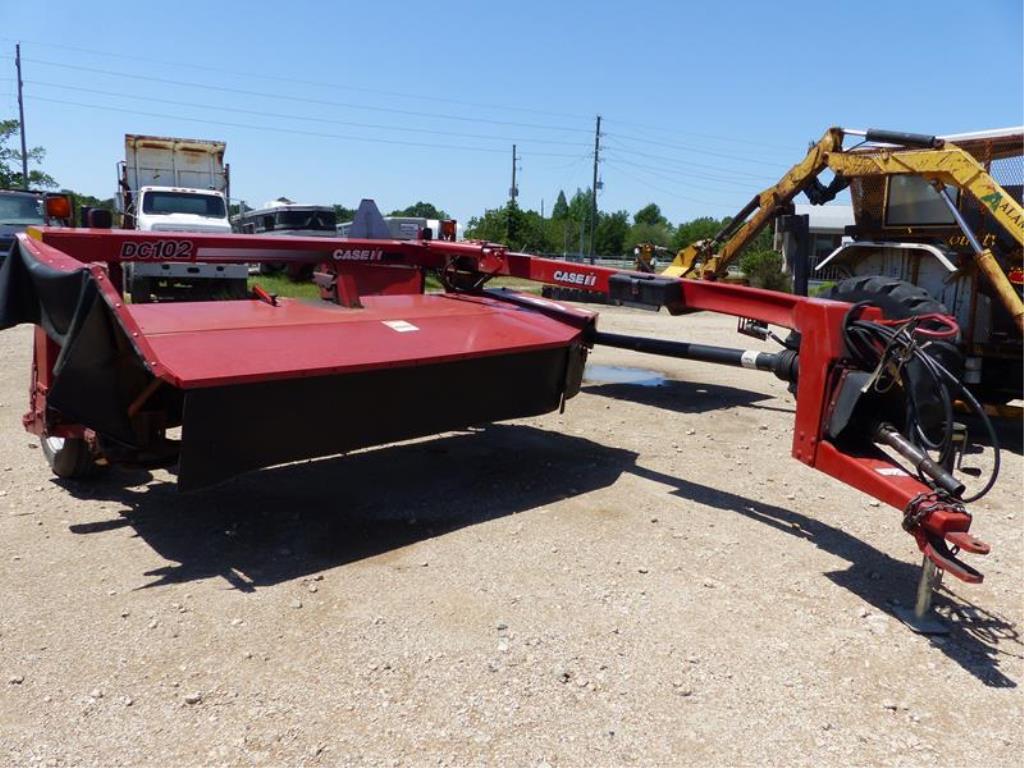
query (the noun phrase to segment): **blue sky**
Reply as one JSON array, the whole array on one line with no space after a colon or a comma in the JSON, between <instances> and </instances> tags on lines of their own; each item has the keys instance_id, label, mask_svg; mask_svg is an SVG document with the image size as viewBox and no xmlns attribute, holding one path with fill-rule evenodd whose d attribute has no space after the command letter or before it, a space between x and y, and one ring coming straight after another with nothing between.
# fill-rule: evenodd
<instances>
[{"instance_id":1,"label":"blue sky","mask_svg":"<svg viewBox=\"0 0 1024 768\"><path fill-rule=\"evenodd\" d=\"M372 196L385 211L425 199L464 220L507 199L513 141L520 147L520 205L549 209L558 191L590 186L595 114L604 116L601 209L634 211L654 200L672 221L733 212L787 169L830 124L945 134L1024 123L1024 65L1021 0L889 2L598 2L272 3L45 3L45 19L38 4L0 0L4 68L0 75L0 115L15 118L14 41L22 40L29 144L47 149L45 169L64 186L106 198L112 194L125 132L227 140L233 195L255 205L282 194L306 202L354 204Z\"/></svg>"}]
</instances>

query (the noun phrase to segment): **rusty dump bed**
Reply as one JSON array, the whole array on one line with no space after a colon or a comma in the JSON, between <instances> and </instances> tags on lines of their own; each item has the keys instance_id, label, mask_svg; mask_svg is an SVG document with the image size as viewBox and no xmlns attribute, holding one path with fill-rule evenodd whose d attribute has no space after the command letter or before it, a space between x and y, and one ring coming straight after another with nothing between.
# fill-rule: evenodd
<instances>
[{"instance_id":1,"label":"rusty dump bed","mask_svg":"<svg viewBox=\"0 0 1024 768\"><path fill-rule=\"evenodd\" d=\"M525 302L489 295L399 293L362 296L357 307L293 299L126 304L107 272L36 240L22 237L0 271L0 327L34 321L60 350L47 393L47 432L55 432L61 422L80 424L108 441L131 447L140 443L138 414L153 408L173 415L166 427L182 426L178 482L182 490L201 488L247 470L500 420L541 414L555 409L578 390L585 353L580 338L594 315L584 312L545 313Z\"/></svg>"}]
</instances>

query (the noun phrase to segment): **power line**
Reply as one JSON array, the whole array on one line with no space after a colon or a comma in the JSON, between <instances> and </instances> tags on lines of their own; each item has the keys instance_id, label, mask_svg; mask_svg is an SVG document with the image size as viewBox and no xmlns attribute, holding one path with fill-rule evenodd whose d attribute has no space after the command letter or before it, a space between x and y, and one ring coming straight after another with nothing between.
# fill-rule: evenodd
<instances>
[{"instance_id":1,"label":"power line","mask_svg":"<svg viewBox=\"0 0 1024 768\"><path fill-rule=\"evenodd\" d=\"M377 88L314 80L278 75L272 75L261 72L257 74L183 61L174 61L35 40L21 40L21 42L48 48L70 51L117 59L145 62L178 69L185 68L237 77L253 78L349 91L396 98L412 99L503 111L512 111L579 120L587 119L587 115L511 105L506 105L457 99L433 93L428 94L384 90ZM757 140L681 130L675 127L653 126L631 121L616 120L612 121L624 126L676 136L686 136L713 141L761 147L789 152L792 148ZM16 42L15 38L0 36L0 40ZM81 69L79 65L61 65L51 62L55 66L70 66ZM641 139L645 141L656 141L652 139Z\"/></svg>"},{"instance_id":2,"label":"power line","mask_svg":"<svg viewBox=\"0 0 1024 768\"><path fill-rule=\"evenodd\" d=\"M614 120L619 124L630 127L678 136L679 135L708 139L716 141L762 147L786 152L791 151L791 147L774 144L751 139L745 139L729 137L716 134L710 134L678 130L674 127L670 129L663 126L652 126L628 121Z\"/></svg>"},{"instance_id":3,"label":"power line","mask_svg":"<svg viewBox=\"0 0 1024 768\"><path fill-rule=\"evenodd\" d=\"M665 162L677 165L696 165L695 163L677 158L661 155L654 154L628 148L616 143L612 146L618 151L639 157ZM765 173L756 175L748 172L717 166L710 166L716 171L746 176L756 179L762 179L769 178L769 174ZM729 156L732 158L745 163L749 161ZM779 163L773 166L777 168L783 164Z\"/></svg>"},{"instance_id":4,"label":"power line","mask_svg":"<svg viewBox=\"0 0 1024 768\"><path fill-rule=\"evenodd\" d=\"M725 178L696 173L687 172L687 176L680 175L676 176L668 174L662 173L661 169L645 165L632 162L623 158L616 158L621 162L635 168L644 170L654 176L661 178L674 184L681 184L688 183L681 180L688 177L703 180L708 180L722 183L731 184L741 189L749 190L755 185L750 182L743 182ZM734 190L725 190L719 189L719 191L730 193Z\"/></svg>"},{"instance_id":5,"label":"power line","mask_svg":"<svg viewBox=\"0 0 1024 768\"><path fill-rule=\"evenodd\" d=\"M724 158L749 163L778 167L780 163L776 161L771 161L755 158L746 157L734 154L729 154L682 145L645 139L617 133L610 133L609 136L635 142L678 149L684 151L705 155Z\"/></svg>"},{"instance_id":6,"label":"power line","mask_svg":"<svg viewBox=\"0 0 1024 768\"><path fill-rule=\"evenodd\" d=\"M53 48L119 59L138 61L173 67L177 69L186 68L224 74L231 76L268 80L366 93L376 95L448 103L457 105L506 111L514 111L574 119L590 119L585 115L559 112L526 107L483 103L450 98L434 94L429 95L385 90L369 87L319 81L261 73L244 72L181 61L172 61L47 42L26 40L22 39L21 42L48 48ZM0 40L15 42L14 38L0 36Z\"/></svg>"},{"instance_id":7,"label":"power line","mask_svg":"<svg viewBox=\"0 0 1024 768\"><path fill-rule=\"evenodd\" d=\"M713 165L675 158L644 153L624 146L614 141L608 144L609 148L632 155L661 160L677 166L683 166L709 170L719 173L732 174L738 182L740 176L748 179L763 180L769 178L768 173L753 173L721 165Z\"/></svg>"},{"instance_id":8,"label":"power line","mask_svg":"<svg viewBox=\"0 0 1024 768\"><path fill-rule=\"evenodd\" d=\"M222 121L128 109L77 102L30 95L30 100L107 111L222 126L289 134L354 141L430 148L505 154L505 150L495 148L408 141L328 133ZM534 156L574 158L576 155L560 153L532 152Z\"/></svg>"},{"instance_id":9,"label":"power line","mask_svg":"<svg viewBox=\"0 0 1024 768\"><path fill-rule=\"evenodd\" d=\"M638 178L622 168L615 161L605 160L609 167L615 168L620 173L638 183L645 188L676 198L706 206L723 209L731 208L727 204L721 203L715 203L705 200L698 199L683 195L677 192L664 189L645 180Z\"/></svg>"},{"instance_id":10,"label":"power line","mask_svg":"<svg viewBox=\"0 0 1024 768\"><path fill-rule=\"evenodd\" d=\"M742 197L747 197L750 193L749 188L744 192L732 190L717 189L700 185L698 189L719 193L731 197L738 194ZM688 190L692 190L692 185L686 184L681 184L677 181L667 177L660 176L645 170L639 171L646 175L653 176L674 186L679 187L681 186ZM621 171L623 168L617 165L626 161L619 159L614 161ZM626 163L634 168L640 168L634 164Z\"/></svg>"},{"instance_id":11,"label":"power line","mask_svg":"<svg viewBox=\"0 0 1024 768\"><path fill-rule=\"evenodd\" d=\"M542 130L583 133L590 133L587 129L481 118L419 111L342 102L261 91L256 91L135 74L26 58L23 61L50 66L143 81L243 95L344 108L456 121L510 126Z\"/></svg>"},{"instance_id":12,"label":"power line","mask_svg":"<svg viewBox=\"0 0 1024 768\"><path fill-rule=\"evenodd\" d=\"M24 81L29 85L49 87L141 101L250 115L302 121L323 123L373 129L427 134L507 142L524 140L509 137L421 128L349 121L311 116L255 110L183 101L94 89L35 80ZM548 139L531 139L526 140L535 143L580 147L585 146L578 142Z\"/></svg>"}]
</instances>

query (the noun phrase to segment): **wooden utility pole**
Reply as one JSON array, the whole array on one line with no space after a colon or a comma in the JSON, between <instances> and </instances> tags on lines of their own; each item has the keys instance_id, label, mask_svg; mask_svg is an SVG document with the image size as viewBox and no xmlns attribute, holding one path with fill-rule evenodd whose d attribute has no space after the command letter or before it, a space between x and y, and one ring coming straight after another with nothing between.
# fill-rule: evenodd
<instances>
[{"instance_id":1,"label":"wooden utility pole","mask_svg":"<svg viewBox=\"0 0 1024 768\"><path fill-rule=\"evenodd\" d=\"M512 178L509 193L510 200L507 218L507 234L508 244L511 245L514 234L513 209L515 208L518 191L516 184L517 162L517 147L514 143L512 146Z\"/></svg>"},{"instance_id":2,"label":"wooden utility pole","mask_svg":"<svg viewBox=\"0 0 1024 768\"><path fill-rule=\"evenodd\" d=\"M16 59L17 81L19 116L19 127L21 146L22 172L22 185L25 190L29 189L28 164L25 125L23 101L23 87L21 63L20 50L20 43L16 43Z\"/></svg>"},{"instance_id":3,"label":"wooden utility pole","mask_svg":"<svg viewBox=\"0 0 1024 768\"><path fill-rule=\"evenodd\" d=\"M600 147L600 138L601 116L597 115L596 120L593 171L591 216L590 227L590 234L588 250L591 265L594 263L594 237L597 215L598 171Z\"/></svg>"},{"instance_id":4,"label":"wooden utility pole","mask_svg":"<svg viewBox=\"0 0 1024 768\"><path fill-rule=\"evenodd\" d=\"M512 144L512 179L509 193L510 195L510 200L514 205L518 192L516 185L517 159L517 148L516 144Z\"/></svg>"}]
</instances>

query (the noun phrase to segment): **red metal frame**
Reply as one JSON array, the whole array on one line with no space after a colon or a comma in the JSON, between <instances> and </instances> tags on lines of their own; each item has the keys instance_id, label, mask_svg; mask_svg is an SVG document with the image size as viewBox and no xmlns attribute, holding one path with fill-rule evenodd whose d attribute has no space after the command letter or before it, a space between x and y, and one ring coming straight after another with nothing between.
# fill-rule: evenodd
<instances>
[{"instance_id":1,"label":"red metal frame","mask_svg":"<svg viewBox=\"0 0 1024 768\"><path fill-rule=\"evenodd\" d=\"M21 236L22 241L39 259L58 269L89 269L101 284L103 297L123 325L154 375L180 385L166 369L107 274L108 267L129 261L236 263L282 262L321 263L321 270L337 273L339 279L356 280L371 267L455 270L484 277L507 276L601 293L610 292L610 278L624 271L509 252L504 246L478 242L420 241L268 237L245 235L203 235L187 233L146 233L133 231L43 228L33 234L43 242ZM868 457L845 454L825 437L825 421L831 398L836 394L837 363L844 357L843 319L849 305L716 282L678 279L679 299L667 307L673 313L702 310L748 318L796 330L801 334L800 363L792 453L796 459L907 513L921 496L932 490L880 453ZM922 551L940 567L967 581L981 581L980 574L951 562L931 545L946 538L952 545L984 554L988 547L968 535L972 517L953 502L927 514L911 532ZM43 345L37 333L37 372L32 411L25 426L38 433L41 423L40 411L54 357L53 342ZM573 309L547 300L530 299L535 303L544 302L557 313L573 314ZM880 318L878 311L870 308L861 316L868 320ZM626 273L647 280L651 275Z\"/></svg>"}]
</instances>

